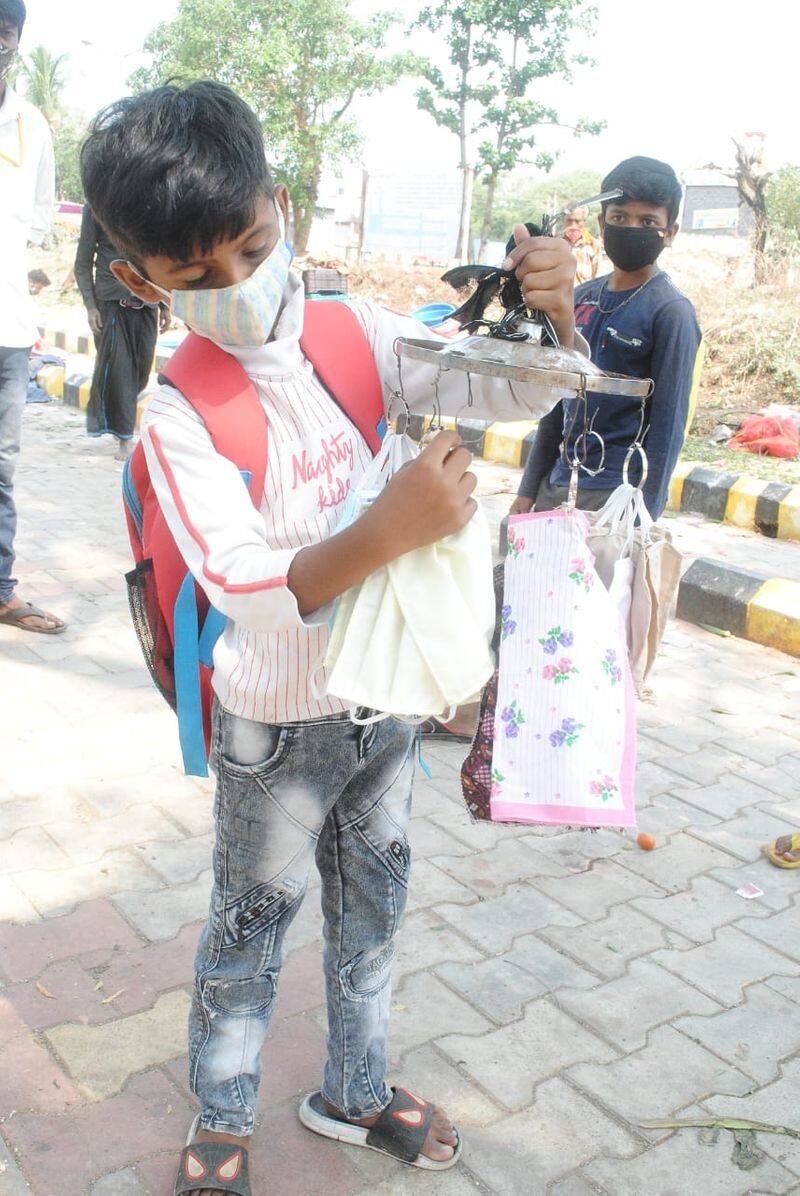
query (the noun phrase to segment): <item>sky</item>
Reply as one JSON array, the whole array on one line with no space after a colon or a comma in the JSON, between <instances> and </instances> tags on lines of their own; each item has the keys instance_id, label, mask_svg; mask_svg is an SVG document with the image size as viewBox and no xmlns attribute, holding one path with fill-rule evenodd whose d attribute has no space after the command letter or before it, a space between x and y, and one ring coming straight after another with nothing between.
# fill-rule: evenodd
<instances>
[{"instance_id":1,"label":"sky","mask_svg":"<svg viewBox=\"0 0 800 1196\"><path fill-rule=\"evenodd\" d=\"M675 0L635 4L630 0L596 0L599 16L597 31L587 48L597 62L596 68L580 68L572 84L549 84L543 99L554 102L566 122L581 116L607 121L607 129L597 137L576 138L566 131L552 135L547 147L562 151L554 172L585 168L604 172L625 156L640 152L669 161L680 173L713 162L725 166L731 161L731 136L753 131L766 132L768 162L774 166L800 161L795 106L788 93L797 72L796 36L800 21L789 0ZM80 0L72 5L60 0L28 0L29 18L23 49L42 42L55 53L68 53L69 104L88 113L126 91L126 78L143 59L139 51L150 28L175 13L178 0L141 0L124 5L118 0ZM369 170L424 171L458 165L458 139L438 129L431 118L416 108L413 83L407 82L389 92L353 107L366 139L360 165ZM381 7L400 7L395 0L354 0L354 7L362 12Z\"/></svg>"}]
</instances>

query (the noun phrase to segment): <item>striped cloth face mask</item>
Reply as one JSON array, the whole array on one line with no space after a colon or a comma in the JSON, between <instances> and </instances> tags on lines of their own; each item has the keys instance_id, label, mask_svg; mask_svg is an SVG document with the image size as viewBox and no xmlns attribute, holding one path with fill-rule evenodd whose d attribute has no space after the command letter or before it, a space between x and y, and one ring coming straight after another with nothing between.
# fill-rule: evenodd
<instances>
[{"instance_id":1,"label":"striped cloth face mask","mask_svg":"<svg viewBox=\"0 0 800 1196\"><path fill-rule=\"evenodd\" d=\"M231 287L219 289L163 291L156 287L171 303L173 315L194 331L220 344L256 348L265 344L270 337L280 309L293 257L293 250L286 239L282 214L278 211L280 236L273 250L248 279Z\"/></svg>"}]
</instances>

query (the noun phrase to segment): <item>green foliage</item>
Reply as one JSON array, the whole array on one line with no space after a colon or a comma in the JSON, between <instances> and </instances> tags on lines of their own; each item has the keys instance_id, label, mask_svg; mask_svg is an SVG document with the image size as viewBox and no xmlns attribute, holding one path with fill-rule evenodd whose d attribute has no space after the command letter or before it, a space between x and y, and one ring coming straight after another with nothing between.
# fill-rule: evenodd
<instances>
[{"instance_id":1,"label":"green foliage","mask_svg":"<svg viewBox=\"0 0 800 1196\"><path fill-rule=\"evenodd\" d=\"M34 48L28 56L23 59L20 75L27 100L40 110L51 127L56 126L63 115L62 95L65 81L64 72L65 55L54 56L46 47L40 45Z\"/></svg>"},{"instance_id":2,"label":"green foliage","mask_svg":"<svg viewBox=\"0 0 800 1196\"><path fill-rule=\"evenodd\" d=\"M80 118L67 115L53 131L54 150L56 169L56 191L59 201L84 202L85 198L80 171L80 147L86 131L85 124Z\"/></svg>"},{"instance_id":3,"label":"green foliage","mask_svg":"<svg viewBox=\"0 0 800 1196\"><path fill-rule=\"evenodd\" d=\"M770 180L767 191L767 209L771 230L779 229L800 236L800 166L787 166L777 171Z\"/></svg>"},{"instance_id":4,"label":"green foliage","mask_svg":"<svg viewBox=\"0 0 800 1196\"><path fill-rule=\"evenodd\" d=\"M418 105L433 116L438 124L461 137L462 167L475 164L478 180L485 185L481 234L485 239L496 226L492 213L500 180L510 172L527 163L547 172L553 165L555 156L538 145L541 127L562 125L557 111L535 97L537 83L553 77L570 80L575 66L588 64L588 58L571 50L574 35L593 30L596 14L585 0L466 0L455 4L444 1L425 8L416 22L445 42L448 60L445 66L429 61L420 70L427 84L418 91ZM581 119L571 128L574 135L595 134L603 128L602 122ZM478 139L475 162L470 161L472 139Z\"/></svg>"},{"instance_id":5,"label":"green foliage","mask_svg":"<svg viewBox=\"0 0 800 1196\"><path fill-rule=\"evenodd\" d=\"M398 18L394 14L382 13L363 21L352 16L346 0L296 0L282 5L270 0L180 0L177 17L158 26L145 43L153 63L135 74L131 84L140 90L171 79L212 78L231 86L253 107L264 127L268 155L277 179L287 184L295 210L297 248L303 250L311 223L323 164L332 165L355 154L360 144L358 129L347 115L355 96L373 94L394 83L409 66L409 57L382 53L388 31Z\"/></svg>"},{"instance_id":6,"label":"green foliage","mask_svg":"<svg viewBox=\"0 0 800 1196\"><path fill-rule=\"evenodd\" d=\"M603 175L591 170L577 170L551 177L506 175L496 193L488 233L488 240L507 240L515 223L529 221L539 223L543 214L562 210L571 202L599 193ZM482 184L475 190L472 225L473 236L480 237L483 226L486 196L486 185ZM597 212L589 212L588 227L597 234Z\"/></svg>"}]
</instances>

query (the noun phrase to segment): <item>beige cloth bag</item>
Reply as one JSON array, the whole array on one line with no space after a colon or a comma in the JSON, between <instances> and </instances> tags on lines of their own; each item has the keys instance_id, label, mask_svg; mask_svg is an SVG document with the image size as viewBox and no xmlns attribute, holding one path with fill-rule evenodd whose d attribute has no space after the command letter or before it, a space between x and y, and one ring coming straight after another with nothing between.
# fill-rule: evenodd
<instances>
[{"instance_id":1,"label":"beige cloth bag","mask_svg":"<svg viewBox=\"0 0 800 1196\"><path fill-rule=\"evenodd\" d=\"M591 525L587 542L596 559L595 569L616 600L627 625L630 662L635 684L639 687L645 682L653 666L674 604L681 575L682 555L672 542L670 533L653 522L644 504L641 491L624 482L609 498L604 507L598 512L584 512Z\"/></svg>"},{"instance_id":2,"label":"beige cloth bag","mask_svg":"<svg viewBox=\"0 0 800 1196\"><path fill-rule=\"evenodd\" d=\"M481 507L463 530L435 544L403 554L344 594L337 603L324 665L325 679L324 692L348 704L354 721L365 723L391 716L413 721L449 714L455 707L476 700L493 672L494 658L491 648L495 617L491 540L485 513ZM353 494L352 518L371 502L397 468L418 454L416 446L406 437L389 433L382 449ZM366 717L358 715L359 708L376 712Z\"/></svg>"}]
</instances>

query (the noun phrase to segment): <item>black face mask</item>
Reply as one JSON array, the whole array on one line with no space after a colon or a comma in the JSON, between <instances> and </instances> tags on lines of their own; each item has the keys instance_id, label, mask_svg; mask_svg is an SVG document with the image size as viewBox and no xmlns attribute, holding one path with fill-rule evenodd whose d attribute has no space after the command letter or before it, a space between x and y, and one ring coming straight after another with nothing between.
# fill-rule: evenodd
<instances>
[{"instance_id":1,"label":"black face mask","mask_svg":"<svg viewBox=\"0 0 800 1196\"><path fill-rule=\"evenodd\" d=\"M605 250L612 263L623 271L631 273L642 269L654 263L665 247L664 233L653 228L627 227L606 224L604 228L603 237Z\"/></svg>"}]
</instances>

